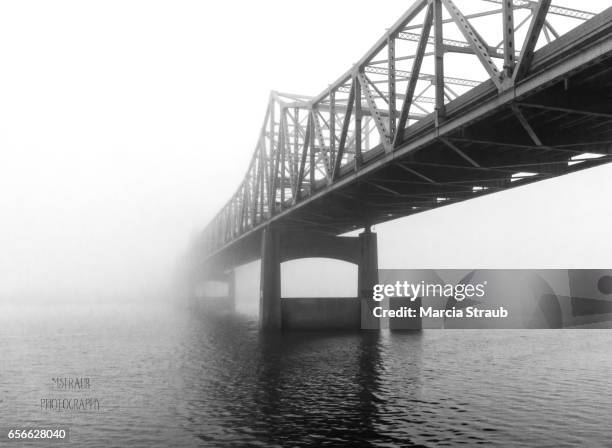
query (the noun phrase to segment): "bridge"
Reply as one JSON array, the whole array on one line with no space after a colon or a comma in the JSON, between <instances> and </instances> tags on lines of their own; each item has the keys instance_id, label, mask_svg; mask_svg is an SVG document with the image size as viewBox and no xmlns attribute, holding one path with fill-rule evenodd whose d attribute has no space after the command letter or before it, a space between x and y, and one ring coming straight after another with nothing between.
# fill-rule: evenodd
<instances>
[{"instance_id":1,"label":"bridge","mask_svg":"<svg viewBox=\"0 0 612 448\"><path fill-rule=\"evenodd\" d=\"M381 324L371 317L371 291L378 278L376 234L370 231L372 225L610 162L612 154L612 7L598 14L552 5L550 0L487 0L464 2L460 9L454 0L416 0L359 61L315 97L272 91L249 167L238 189L202 232L188 256L190 285L206 279L222 279L231 283L233 267L261 258L260 324L264 330L282 329L284 312L280 292L280 262L297 258L322 257L344 260L357 265L361 328L377 328ZM363 229L358 236L338 236ZM304 61L303 71L316 62Z\"/></svg>"}]
</instances>

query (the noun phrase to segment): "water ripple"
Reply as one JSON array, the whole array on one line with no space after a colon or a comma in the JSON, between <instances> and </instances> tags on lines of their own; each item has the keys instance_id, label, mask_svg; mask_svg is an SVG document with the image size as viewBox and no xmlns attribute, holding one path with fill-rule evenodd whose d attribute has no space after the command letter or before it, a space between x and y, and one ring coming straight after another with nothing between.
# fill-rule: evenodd
<instances>
[{"instance_id":1,"label":"water ripple","mask_svg":"<svg viewBox=\"0 0 612 448\"><path fill-rule=\"evenodd\" d=\"M147 447L184 446L356 446L391 447L478 446L605 446L609 443L612 400L608 387L612 364L609 354L612 332L604 330L482 331L471 330L427 331L420 333L296 333L273 336L258 333L254 319L228 316L212 318L198 311L154 310L142 311L110 310L93 315L79 310L48 315L3 316L0 325L0 419L3 425L70 425L72 447L137 446ZM49 392L50 377L71 375L92 377L95 395L102 401L99 413L41 413L39 400Z\"/></svg>"}]
</instances>

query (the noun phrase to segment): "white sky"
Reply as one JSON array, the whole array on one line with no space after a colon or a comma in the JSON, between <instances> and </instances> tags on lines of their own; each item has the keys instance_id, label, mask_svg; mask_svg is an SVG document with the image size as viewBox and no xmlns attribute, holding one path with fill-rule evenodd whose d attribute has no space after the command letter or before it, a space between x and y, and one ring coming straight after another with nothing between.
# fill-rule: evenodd
<instances>
[{"instance_id":1,"label":"white sky","mask_svg":"<svg viewBox=\"0 0 612 448\"><path fill-rule=\"evenodd\" d=\"M244 174L255 143L270 89L315 95L349 68L412 3L408 1L311 0L307 2L267 1L44 1L0 1L0 299L40 296L104 296L145 292L169 272L177 254L230 196ZM420 258L428 266L443 267L456 264L504 264L504 260L541 267L551 262L610 266L610 210L600 202L612 190L610 166L585 173L508 193L497 195L420 216L407 221L378 227L381 237L381 265L415 264ZM581 2L580 6L597 12L610 4L608 0ZM500 232L489 231L503 216L506 221ZM468 243L475 247L463 254L457 251Z\"/></svg>"}]
</instances>

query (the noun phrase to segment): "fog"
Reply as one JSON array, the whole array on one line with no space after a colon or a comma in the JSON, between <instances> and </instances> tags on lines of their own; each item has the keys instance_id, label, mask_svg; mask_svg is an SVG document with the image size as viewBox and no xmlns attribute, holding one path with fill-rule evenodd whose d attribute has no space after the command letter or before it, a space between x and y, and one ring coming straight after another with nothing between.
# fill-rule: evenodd
<instances>
[{"instance_id":1,"label":"fog","mask_svg":"<svg viewBox=\"0 0 612 448\"><path fill-rule=\"evenodd\" d=\"M0 2L0 286L0 303L83 301L88 303L166 298L178 256L239 185L253 150L270 89L315 95L353 64L411 3L391 0L375 3L351 0L294 2L110 1ZM495 195L377 227L380 237L381 267L610 267L610 212L604 201L611 188L612 170L607 166ZM289 295L307 290L307 276L290 275L294 286L286 286ZM587 2L591 11L602 11L608 1ZM240 272L244 279L255 274L253 267ZM350 268L340 267L343 276L355 275ZM304 262L311 272L323 268ZM291 266L282 267L289 273L299 271Z\"/></svg>"}]
</instances>

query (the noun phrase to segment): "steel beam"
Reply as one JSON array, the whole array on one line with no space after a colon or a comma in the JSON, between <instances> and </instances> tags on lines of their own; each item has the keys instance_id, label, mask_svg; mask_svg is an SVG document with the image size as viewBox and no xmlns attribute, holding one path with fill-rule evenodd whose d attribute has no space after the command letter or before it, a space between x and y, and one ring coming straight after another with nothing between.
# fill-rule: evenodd
<instances>
[{"instance_id":1,"label":"steel beam","mask_svg":"<svg viewBox=\"0 0 612 448\"><path fill-rule=\"evenodd\" d=\"M514 114L520 123L523 128L535 144L535 145L539 147L543 146L542 142L521 111L519 107L515 103L511 107Z\"/></svg>"},{"instance_id":2,"label":"steel beam","mask_svg":"<svg viewBox=\"0 0 612 448\"><path fill-rule=\"evenodd\" d=\"M389 129L390 139L393 139L396 134L396 88L395 43L395 38L389 35L387 44L388 54L388 101L389 123Z\"/></svg>"},{"instance_id":3,"label":"steel beam","mask_svg":"<svg viewBox=\"0 0 612 448\"><path fill-rule=\"evenodd\" d=\"M520 58L515 68L513 76L513 82L515 83L521 81L529 70L530 69L533 58L535 47L541 31L545 23L545 18L550 6L551 0L539 0L533 14L533 18L530 24L522 49Z\"/></svg>"},{"instance_id":4,"label":"steel beam","mask_svg":"<svg viewBox=\"0 0 612 448\"><path fill-rule=\"evenodd\" d=\"M441 138L440 141L455 152L464 159L469 162L472 166L476 167L480 167L480 165L466 154L454 144L447 139L445 138Z\"/></svg>"},{"instance_id":5,"label":"steel beam","mask_svg":"<svg viewBox=\"0 0 612 448\"><path fill-rule=\"evenodd\" d=\"M398 136L402 134L408 119L416 87L417 82L419 78L421 68L424 55L428 42L430 32L433 20L433 7L430 5L427 10L426 16L424 22L422 31L416 53L416 57L413 63L412 74L408 83L405 96L398 123L398 128L399 130L394 137L393 146L396 147L399 141Z\"/></svg>"},{"instance_id":6,"label":"steel beam","mask_svg":"<svg viewBox=\"0 0 612 448\"><path fill-rule=\"evenodd\" d=\"M361 84L356 74L353 80L355 96L355 119L354 128L355 150L355 169L358 170L361 166L363 162L362 149L362 105L361 100L362 96L361 91Z\"/></svg>"},{"instance_id":7,"label":"steel beam","mask_svg":"<svg viewBox=\"0 0 612 448\"><path fill-rule=\"evenodd\" d=\"M503 0L502 6L503 28L504 62L504 75L511 78L513 73L515 62L514 58L515 54L514 35L514 15L513 0Z\"/></svg>"},{"instance_id":8,"label":"steel beam","mask_svg":"<svg viewBox=\"0 0 612 448\"><path fill-rule=\"evenodd\" d=\"M435 38L434 50L435 58L435 79L434 83L435 87L435 99L436 103L435 107L436 119L436 124L439 125L446 115L444 101L444 54L443 33L442 10L442 0L433 0L433 18Z\"/></svg>"},{"instance_id":9,"label":"steel beam","mask_svg":"<svg viewBox=\"0 0 612 448\"><path fill-rule=\"evenodd\" d=\"M499 70L493 61L487 49L488 46L477 33L456 6L452 0L442 0L448 11L458 27L472 48L472 49L489 75L489 76L498 88L501 88L501 82Z\"/></svg>"},{"instance_id":10,"label":"steel beam","mask_svg":"<svg viewBox=\"0 0 612 448\"><path fill-rule=\"evenodd\" d=\"M391 151L390 138L390 133L379 111L368 85L368 81L363 73L359 72L357 75L357 79L359 83L364 95L378 132L383 145L387 151Z\"/></svg>"},{"instance_id":11,"label":"steel beam","mask_svg":"<svg viewBox=\"0 0 612 448\"><path fill-rule=\"evenodd\" d=\"M349 130L353 106L356 100L355 89L355 84L353 81L348 98L347 108L342 127L341 134L338 147L338 151L335 158L332 176L332 180L335 180L339 176L342 160L344 155L348 132ZM359 104L361 100L359 97Z\"/></svg>"}]
</instances>

